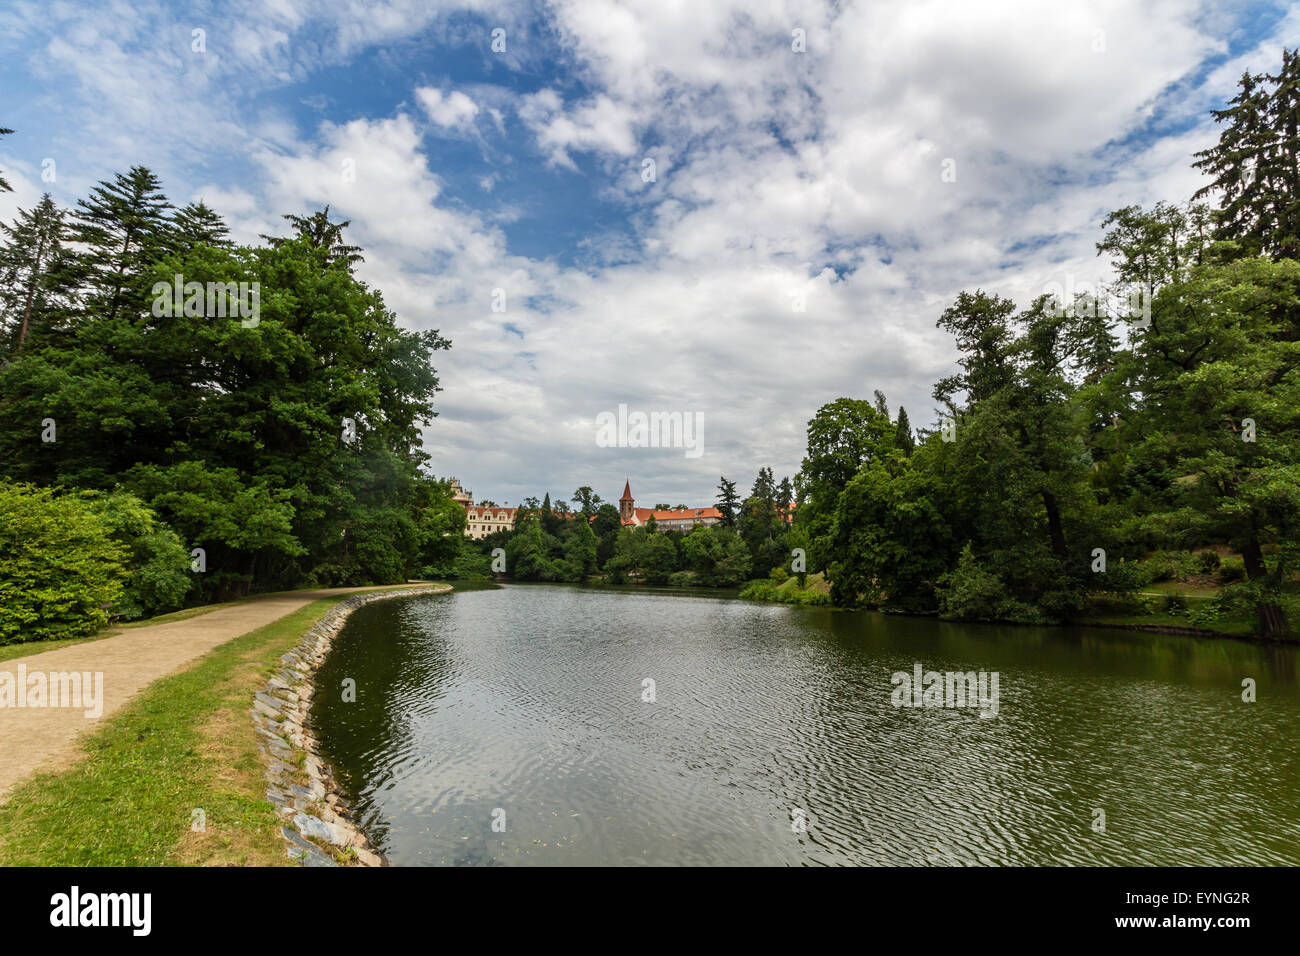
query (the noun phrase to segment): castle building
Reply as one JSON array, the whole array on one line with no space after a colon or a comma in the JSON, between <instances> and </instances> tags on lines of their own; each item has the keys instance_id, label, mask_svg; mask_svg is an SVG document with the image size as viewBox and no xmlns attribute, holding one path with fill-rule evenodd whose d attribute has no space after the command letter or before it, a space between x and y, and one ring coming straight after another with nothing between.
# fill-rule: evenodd
<instances>
[{"instance_id":1,"label":"castle building","mask_svg":"<svg viewBox=\"0 0 1300 956\"><path fill-rule=\"evenodd\" d=\"M513 530L518 508L501 507L490 504L474 504L472 493L464 491L457 478L452 478L450 484L453 500L466 509L466 524L464 533L466 537L477 540L495 532L503 530Z\"/></svg>"},{"instance_id":2,"label":"castle building","mask_svg":"<svg viewBox=\"0 0 1300 956\"><path fill-rule=\"evenodd\" d=\"M722 516L717 507L658 510L650 508L637 508L630 490L630 480L626 480L623 494L619 501L620 518L623 526L639 527L646 525L652 516L659 531L675 530L688 531L697 526L708 527L722 522Z\"/></svg>"}]
</instances>

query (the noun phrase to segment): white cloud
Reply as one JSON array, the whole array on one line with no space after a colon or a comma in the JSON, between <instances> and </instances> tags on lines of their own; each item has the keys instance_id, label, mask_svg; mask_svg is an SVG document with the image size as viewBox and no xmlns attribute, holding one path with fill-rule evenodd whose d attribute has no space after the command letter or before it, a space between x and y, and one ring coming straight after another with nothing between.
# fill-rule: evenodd
<instances>
[{"instance_id":1,"label":"white cloud","mask_svg":"<svg viewBox=\"0 0 1300 956\"><path fill-rule=\"evenodd\" d=\"M480 109L470 97L457 90L446 93L435 87L422 87L415 91L417 99L431 121L440 126L454 128L470 126Z\"/></svg>"},{"instance_id":2,"label":"white cloud","mask_svg":"<svg viewBox=\"0 0 1300 956\"><path fill-rule=\"evenodd\" d=\"M1094 255L1105 212L1129 203L1184 199L1200 184L1189 155L1216 135L1204 110L1227 94L1243 68L1272 69L1281 44L1300 41L1300 16L1292 11L1274 36L1213 70L1201 86L1197 72L1232 32L1220 8L1167 1L814 3L801 0L721 0L704 4L559 0L545 9L563 57L538 64L546 45L522 25L524 5L494 7L486 19L445 16L453 7L411 1L343 8L306 0L278 0L255 36L213 18L205 59L188 55L189 28L161 5L132 17L18 6L0 15L0 53L22 46L35 77L60 95L49 111L75 118L51 143L21 148L72 158L64 196L80 195L88 178L145 159L178 195L203 196L247 240L284 229L280 214L330 206L351 221L350 238L365 248L364 276L406 323L447 333L451 353L439 354L441 416L425 434L438 473L458 473L481 495L516 502L526 494L568 494L580 483L616 498L624 473L643 499L703 502L721 473L745 486L764 463L781 475L798 469L805 423L818 406L842 394L868 396L876 387L907 406L915 425L930 421L931 384L948 372L955 354L934 320L960 289L982 287L1026 301L1051 281L1098 276L1106 264ZM500 23L511 38L507 69L532 69L521 96L497 76L490 85L442 75L435 84L412 78L412 116L395 103L370 116L337 112L339 96L294 89L336 120L305 128L264 93L374 47L429 35L489 58L483 25ZM514 255L505 226L527 209L518 167L543 167L528 183L573 176L581 157L590 192L609 203L627 203L629 223L599 222L587 236L563 220L534 225L555 230L557 260ZM598 449L593 441L595 415L623 402L646 409L705 413L705 455L697 461L670 450ZM470 170L471 196L446 194L453 173L422 135L430 126L494 139L482 170ZM29 201L38 194L38 159L3 141L0 165ZM1172 136L1134 136L1155 112L1194 124ZM657 181L639 177L642 157L654 157ZM506 314L491 312L492 289L509 297ZM791 30L806 31L807 53L791 50ZM579 266L563 266L566 242L579 246ZM943 182L944 159L954 159L956 182ZM807 311L792 309L792 295L806 295ZM250 4L235 21L257 22Z\"/></svg>"}]
</instances>

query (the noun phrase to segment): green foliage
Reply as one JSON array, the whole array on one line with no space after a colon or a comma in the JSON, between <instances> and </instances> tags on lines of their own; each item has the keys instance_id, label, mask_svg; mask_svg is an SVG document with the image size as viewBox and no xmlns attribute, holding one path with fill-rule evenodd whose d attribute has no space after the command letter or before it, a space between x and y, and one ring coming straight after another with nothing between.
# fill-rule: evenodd
<instances>
[{"instance_id":1,"label":"green foliage","mask_svg":"<svg viewBox=\"0 0 1300 956\"><path fill-rule=\"evenodd\" d=\"M113 616L126 620L152 616L181 608L193 585L190 555L177 535L157 518L156 514L134 495L118 490L108 494L89 492L82 495L115 540L125 548L128 574L121 599L111 608Z\"/></svg>"},{"instance_id":2,"label":"green foliage","mask_svg":"<svg viewBox=\"0 0 1300 956\"><path fill-rule=\"evenodd\" d=\"M796 578L789 578L779 583L772 579L765 580L759 579L747 582L741 590L740 596L745 599L808 606L830 606L832 597L818 575L810 579L807 586L801 585Z\"/></svg>"},{"instance_id":3,"label":"green foliage","mask_svg":"<svg viewBox=\"0 0 1300 956\"><path fill-rule=\"evenodd\" d=\"M90 503L73 495L56 495L54 491L25 484L0 483L0 645L90 635L109 621L110 609L121 600L129 555L127 548L114 539L113 532Z\"/></svg>"},{"instance_id":4,"label":"green foliage","mask_svg":"<svg viewBox=\"0 0 1300 956\"><path fill-rule=\"evenodd\" d=\"M1043 620L1042 614L1011 596L1001 578L975 557L968 543L962 551L955 568L938 579L936 590L940 617L953 620L1039 622Z\"/></svg>"},{"instance_id":5,"label":"green foliage","mask_svg":"<svg viewBox=\"0 0 1300 956\"><path fill-rule=\"evenodd\" d=\"M150 170L138 167L94 187L64 228L59 211L43 204L6 229L0 264L8 291L0 297L7 360L0 360L0 462L8 478L106 492L118 487L138 497L178 534L185 547L206 550L208 571L195 577L202 601L298 586L400 582L424 569L454 567L462 542L446 487L421 473L420 428L431 418L438 379L430 359L450 344L436 333L403 330L379 294L352 275L358 253L342 239L345 223L330 223L327 213L289 217L297 234L262 247L232 245L220 218L200 203L174 210ZM258 283L260 292L257 315L191 314L160 297L177 276L215 289ZM57 442L34 441L34 427L48 417L57 422Z\"/></svg>"}]
</instances>

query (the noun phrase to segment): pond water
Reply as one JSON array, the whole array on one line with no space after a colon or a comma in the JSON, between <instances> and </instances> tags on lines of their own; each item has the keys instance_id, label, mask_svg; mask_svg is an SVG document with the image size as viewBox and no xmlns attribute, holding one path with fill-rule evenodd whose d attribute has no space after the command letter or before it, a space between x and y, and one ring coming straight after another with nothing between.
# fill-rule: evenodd
<instances>
[{"instance_id":1,"label":"pond water","mask_svg":"<svg viewBox=\"0 0 1300 956\"><path fill-rule=\"evenodd\" d=\"M1187 865L1300 863L1300 698L1296 648L1102 629L1007 627L756 603L710 596L543 585L512 586L375 602L354 611L320 672L312 722L372 842L396 865L898 865L1057 864ZM927 672L986 674L983 702L973 690L964 706L923 706L922 688L906 688L918 667ZM1246 678L1255 681L1256 702L1241 699ZM343 701L344 680L356 681L356 701Z\"/></svg>"}]
</instances>

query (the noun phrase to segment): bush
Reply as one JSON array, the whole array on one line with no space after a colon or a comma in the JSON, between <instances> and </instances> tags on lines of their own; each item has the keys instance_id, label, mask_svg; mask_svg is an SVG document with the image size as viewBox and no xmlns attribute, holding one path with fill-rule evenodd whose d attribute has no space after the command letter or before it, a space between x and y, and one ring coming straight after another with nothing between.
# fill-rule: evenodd
<instances>
[{"instance_id":1,"label":"bush","mask_svg":"<svg viewBox=\"0 0 1300 956\"><path fill-rule=\"evenodd\" d=\"M696 585L696 577L694 573L689 571L682 571L673 573L669 576L668 581L669 585L673 587L690 587Z\"/></svg>"},{"instance_id":2,"label":"bush","mask_svg":"<svg viewBox=\"0 0 1300 956\"><path fill-rule=\"evenodd\" d=\"M1197 574L1211 574L1216 572L1221 566L1221 559L1219 553L1212 551L1206 551L1195 554L1193 566Z\"/></svg>"},{"instance_id":3,"label":"bush","mask_svg":"<svg viewBox=\"0 0 1300 956\"><path fill-rule=\"evenodd\" d=\"M128 620L160 614L180 608L193 584L190 568L190 556L177 535L140 499L124 491L116 491L111 494L84 493L83 498L127 553L129 574L125 582L122 598L111 608L113 616Z\"/></svg>"},{"instance_id":4,"label":"bush","mask_svg":"<svg viewBox=\"0 0 1300 956\"><path fill-rule=\"evenodd\" d=\"M1219 577L1221 581L1226 583L1242 581L1247 577L1243 559L1235 556L1230 556L1222 560L1219 569Z\"/></svg>"},{"instance_id":5,"label":"bush","mask_svg":"<svg viewBox=\"0 0 1300 956\"><path fill-rule=\"evenodd\" d=\"M1105 571L1096 575L1097 590L1106 593L1122 594L1139 590L1151 583L1151 570L1143 561L1121 561L1109 563Z\"/></svg>"},{"instance_id":6,"label":"bush","mask_svg":"<svg viewBox=\"0 0 1300 956\"><path fill-rule=\"evenodd\" d=\"M1171 594L1164 599L1163 608L1165 614L1178 616L1187 614L1187 603L1184 596L1177 594Z\"/></svg>"},{"instance_id":7,"label":"bush","mask_svg":"<svg viewBox=\"0 0 1300 956\"><path fill-rule=\"evenodd\" d=\"M773 567L769 573L770 580L779 584L784 582L789 579L790 573L781 564Z\"/></svg>"},{"instance_id":8,"label":"bush","mask_svg":"<svg viewBox=\"0 0 1300 956\"><path fill-rule=\"evenodd\" d=\"M1158 551L1144 561L1152 582L1175 581L1180 580L1195 572L1195 557L1189 553L1184 551Z\"/></svg>"},{"instance_id":9,"label":"bush","mask_svg":"<svg viewBox=\"0 0 1300 956\"><path fill-rule=\"evenodd\" d=\"M939 606L939 616L945 619L983 621L1013 621L1029 623L1041 622L1044 616L1035 609L1011 597L1001 579L994 573L985 569L975 557L968 542L963 550L956 568L940 577L936 583L936 596Z\"/></svg>"},{"instance_id":10,"label":"bush","mask_svg":"<svg viewBox=\"0 0 1300 956\"><path fill-rule=\"evenodd\" d=\"M783 587L769 579L755 579L746 583L741 590L740 597L746 599L805 606L828 606L832 603L829 591L810 588L790 587Z\"/></svg>"},{"instance_id":11,"label":"bush","mask_svg":"<svg viewBox=\"0 0 1300 956\"><path fill-rule=\"evenodd\" d=\"M53 491L23 484L0 484L0 645L91 635L109 621L109 609L122 599L128 554L87 501L71 496L56 496Z\"/></svg>"}]
</instances>

